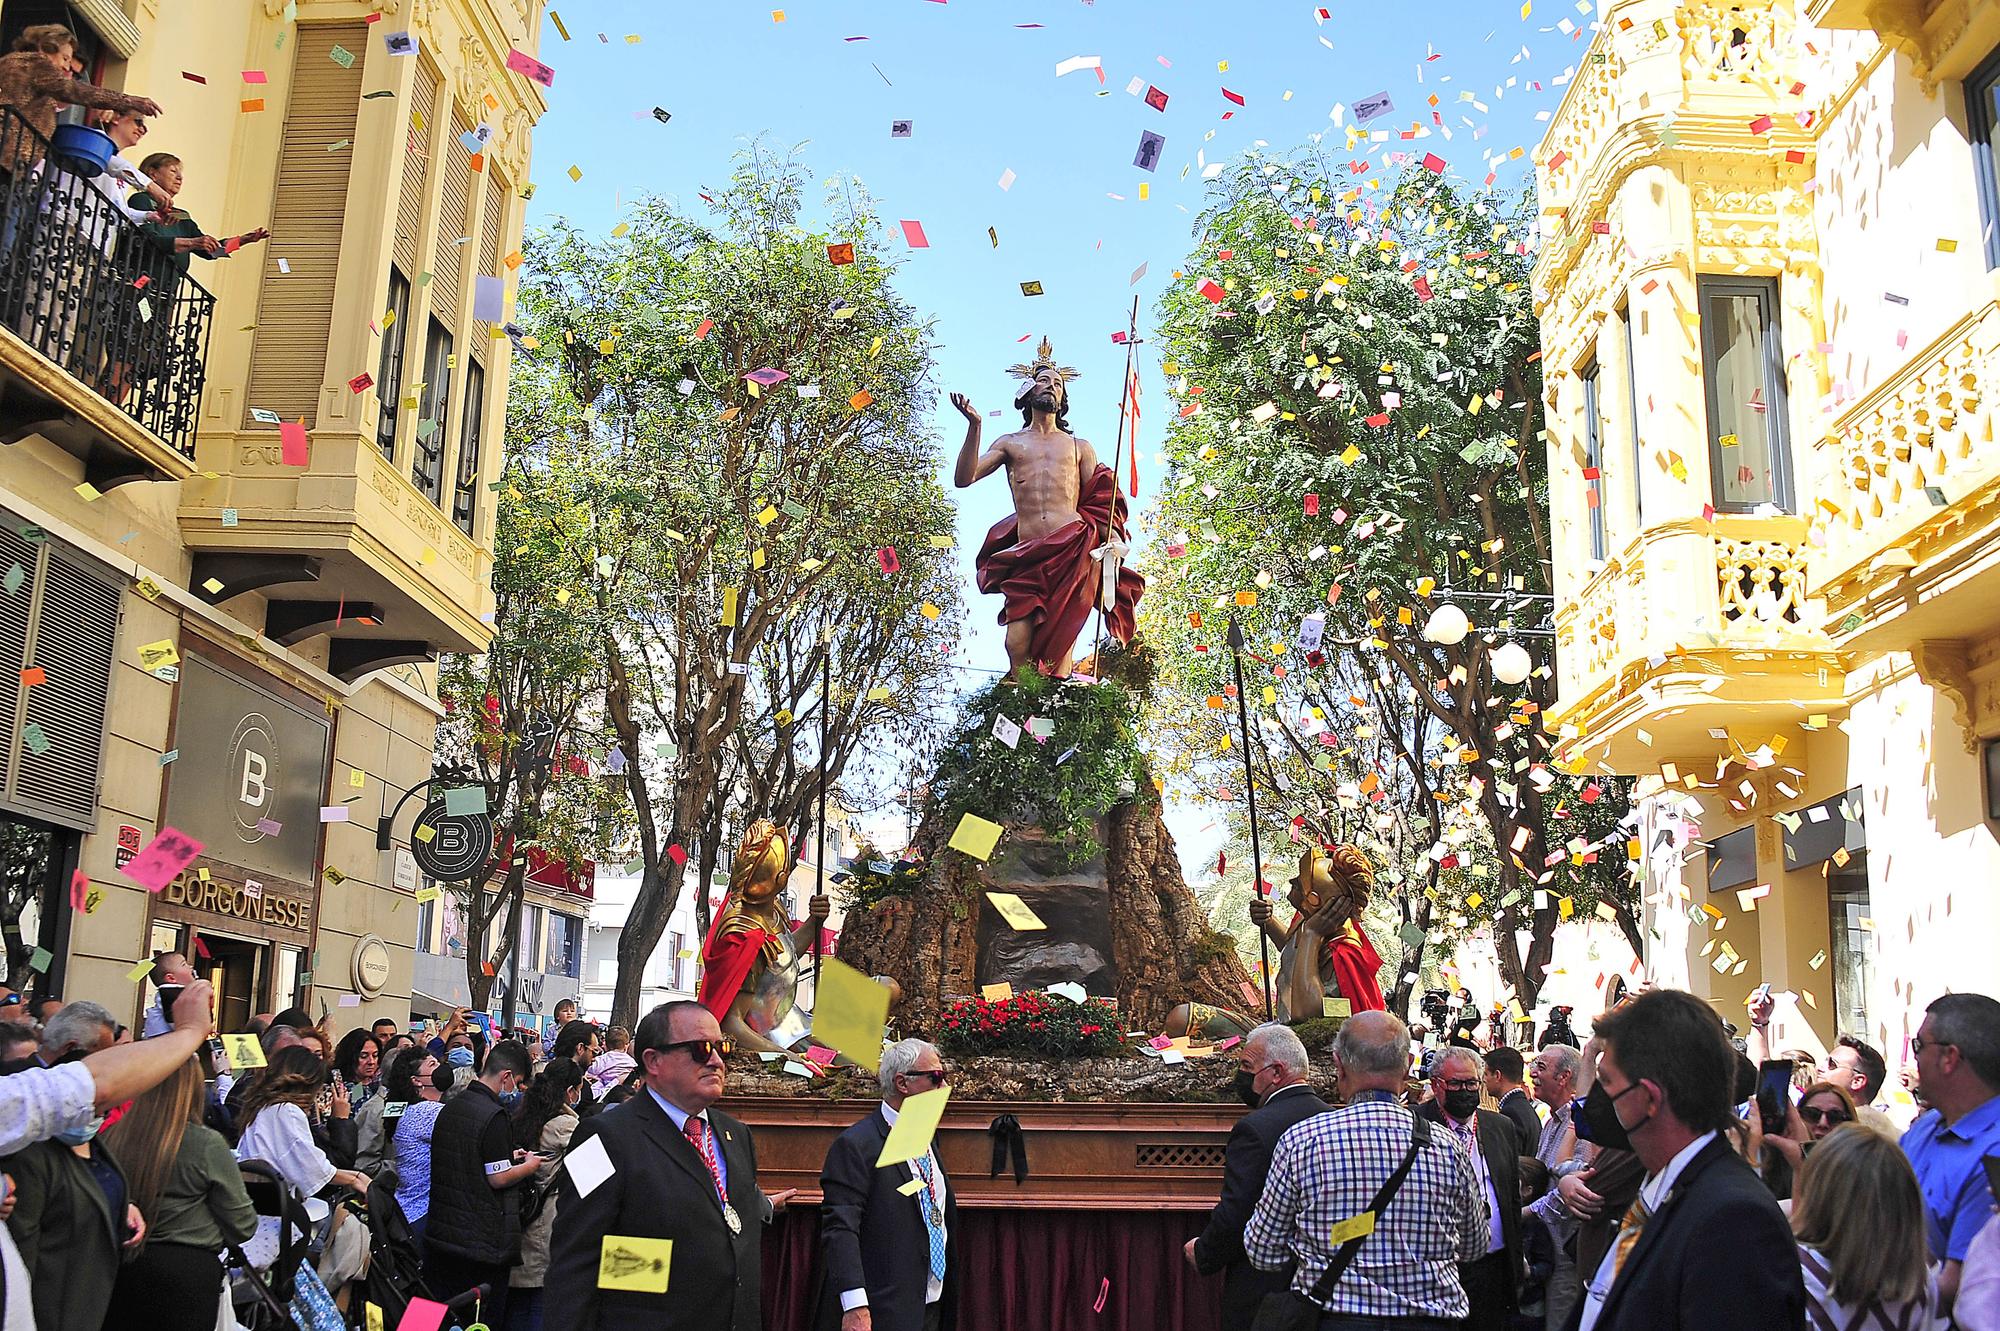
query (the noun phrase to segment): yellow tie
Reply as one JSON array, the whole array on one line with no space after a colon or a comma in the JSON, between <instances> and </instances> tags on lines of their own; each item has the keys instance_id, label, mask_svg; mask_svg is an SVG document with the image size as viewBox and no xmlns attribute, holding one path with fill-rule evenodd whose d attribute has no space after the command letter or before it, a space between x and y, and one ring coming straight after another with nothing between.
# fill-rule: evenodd
<instances>
[{"instance_id":1,"label":"yellow tie","mask_svg":"<svg viewBox=\"0 0 2000 1331\"><path fill-rule=\"evenodd\" d=\"M1625 1214L1614 1246L1613 1267L1614 1282L1620 1272L1652 1211L1642 1196L1634 1201Z\"/></svg>"}]
</instances>

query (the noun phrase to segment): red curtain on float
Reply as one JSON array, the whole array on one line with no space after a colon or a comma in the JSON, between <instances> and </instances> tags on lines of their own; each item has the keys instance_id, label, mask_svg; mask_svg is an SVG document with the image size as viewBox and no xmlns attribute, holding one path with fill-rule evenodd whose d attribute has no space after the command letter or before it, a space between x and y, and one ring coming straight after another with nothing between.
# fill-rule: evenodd
<instances>
[{"instance_id":1,"label":"red curtain on float","mask_svg":"<svg viewBox=\"0 0 2000 1331\"><path fill-rule=\"evenodd\" d=\"M958 1331L1216 1331L1220 1324L1220 1277L1198 1277L1187 1264L1181 1249L1206 1224L1206 1211L1045 1211L961 1209L954 1244L960 1261ZM763 1301L765 1331L814 1331L821 1284L817 1207L793 1207L776 1217L764 1238Z\"/></svg>"}]
</instances>

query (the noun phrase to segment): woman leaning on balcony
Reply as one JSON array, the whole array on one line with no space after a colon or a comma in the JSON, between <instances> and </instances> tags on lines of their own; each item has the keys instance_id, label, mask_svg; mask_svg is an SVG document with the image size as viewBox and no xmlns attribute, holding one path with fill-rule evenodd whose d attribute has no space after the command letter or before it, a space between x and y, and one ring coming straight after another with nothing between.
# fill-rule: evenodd
<instances>
[{"instance_id":1,"label":"woman leaning on balcony","mask_svg":"<svg viewBox=\"0 0 2000 1331\"><path fill-rule=\"evenodd\" d=\"M27 27L15 41L13 52L0 57L0 106L13 110L37 132L30 136L11 126L0 132L0 175L20 180L41 160L46 140L53 134L59 110L67 104L154 116L162 114L160 106L150 99L109 90L81 81L77 76L76 35L60 24L46 24Z\"/></svg>"}]
</instances>

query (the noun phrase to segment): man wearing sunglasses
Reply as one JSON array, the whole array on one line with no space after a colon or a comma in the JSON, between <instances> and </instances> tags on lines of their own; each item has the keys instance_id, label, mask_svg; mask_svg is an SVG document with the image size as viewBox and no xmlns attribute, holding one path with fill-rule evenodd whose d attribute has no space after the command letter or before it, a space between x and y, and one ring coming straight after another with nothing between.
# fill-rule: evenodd
<instances>
[{"instance_id":1,"label":"man wearing sunglasses","mask_svg":"<svg viewBox=\"0 0 2000 1331\"><path fill-rule=\"evenodd\" d=\"M950 1331L956 1322L956 1254L957 1208L934 1147L915 1161L877 1169L876 1159L908 1096L931 1092L944 1084L947 1075L937 1049L925 1041L909 1038L884 1049L877 1075L882 1101L880 1107L841 1134L829 1150L820 1179L824 1197L820 1232L826 1275L820 1326L840 1325L841 1331Z\"/></svg>"},{"instance_id":2,"label":"man wearing sunglasses","mask_svg":"<svg viewBox=\"0 0 2000 1331\"><path fill-rule=\"evenodd\" d=\"M760 1331L762 1225L766 1209L757 1183L755 1147L746 1125L713 1108L726 1086L724 1056L730 1049L713 1014L698 1001L684 1000L658 1005L639 1022L632 1042L645 1078L643 1092L587 1120L573 1139L557 1177L559 1187L545 1297L545 1324L554 1331ZM670 1269L621 1239L671 1240ZM621 1288L602 1288L601 1274Z\"/></svg>"},{"instance_id":3,"label":"man wearing sunglasses","mask_svg":"<svg viewBox=\"0 0 2000 1331\"><path fill-rule=\"evenodd\" d=\"M1979 1231L1992 1221L1992 1201L1983 1160L2000 1152L2000 1002L1981 993L1946 994L1930 1003L1909 1049L1933 1112L1924 1114L1902 1137L1902 1145L1916 1173L1924 1201L1931 1256L1941 1264L1938 1281L1941 1309L1949 1312L1956 1297L1967 1253Z\"/></svg>"}]
</instances>

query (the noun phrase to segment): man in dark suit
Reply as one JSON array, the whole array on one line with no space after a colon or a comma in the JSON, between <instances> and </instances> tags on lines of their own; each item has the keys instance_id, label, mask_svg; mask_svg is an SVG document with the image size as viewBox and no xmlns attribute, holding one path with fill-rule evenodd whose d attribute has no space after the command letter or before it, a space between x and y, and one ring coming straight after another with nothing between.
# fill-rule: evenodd
<instances>
[{"instance_id":1,"label":"man in dark suit","mask_svg":"<svg viewBox=\"0 0 2000 1331\"><path fill-rule=\"evenodd\" d=\"M1265 1272L1250 1265L1243 1247L1243 1233L1264 1188L1273 1152L1280 1137L1295 1124L1331 1108L1306 1084L1309 1064L1306 1048L1289 1025L1269 1023L1254 1028L1237 1049L1236 1090L1253 1109L1233 1126L1226 1148L1224 1182L1221 1196L1203 1232L1184 1246L1187 1259L1199 1274L1223 1273L1222 1331L1248 1331L1264 1295L1289 1288L1295 1268Z\"/></svg>"},{"instance_id":2,"label":"man in dark suit","mask_svg":"<svg viewBox=\"0 0 2000 1331\"><path fill-rule=\"evenodd\" d=\"M545 1323L551 1331L760 1331L762 1202L751 1135L742 1123L712 1108L724 1089L723 1040L715 1016L699 1003L687 999L658 1006L640 1021L633 1042L646 1077L643 1089L629 1100L584 1122L571 1143L559 1180L550 1261L545 1284ZM624 1278L659 1276L659 1291L600 1288L601 1266ZM653 1260L643 1247L606 1242L617 1239L672 1240L670 1265L647 1270ZM600 1142L612 1170L607 1177L585 1165L582 1188L573 1170L592 1142Z\"/></svg>"},{"instance_id":3,"label":"man in dark suit","mask_svg":"<svg viewBox=\"0 0 2000 1331\"><path fill-rule=\"evenodd\" d=\"M820 1324L843 1331L950 1331L956 1324L956 1203L934 1148L915 1161L879 1168L875 1164L907 1096L936 1090L946 1075L938 1051L924 1040L906 1039L885 1049L879 1066L882 1106L842 1133L831 1146L822 1173L821 1239L825 1274Z\"/></svg>"},{"instance_id":4,"label":"man in dark suit","mask_svg":"<svg viewBox=\"0 0 2000 1331\"><path fill-rule=\"evenodd\" d=\"M1501 1045L1484 1056L1485 1091L1495 1099L1498 1111L1513 1123L1520 1137L1520 1155L1534 1157L1540 1146L1542 1122L1524 1085L1525 1060L1520 1050Z\"/></svg>"},{"instance_id":5,"label":"man in dark suit","mask_svg":"<svg viewBox=\"0 0 2000 1331\"><path fill-rule=\"evenodd\" d=\"M1523 1268L1520 1230L1519 1137L1515 1125L1501 1113L1478 1108L1484 1065L1478 1053L1453 1045L1442 1051L1435 1063L1431 1083L1432 1097L1416 1111L1452 1132L1467 1151L1486 1204L1488 1240L1485 1256L1459 1265L1459 1275L1471 1306L1466 1326L1472 1331L1503 1331L1518 1302L1518 1289Z\"/></svg>"},{"instance_id":6,"label":"man in dark suit","mask_svg":"<svg viewBox=\"0 0 2000 1331\"><path fill-rule=\"evenodd\" d=\"M1784 1216L1758 1175L1735 1153L1722 1131L1730 1125L1737 1056L1712 1008L1690 994L1654 989L1597 1020L1592 1043L1601 1046L1592 1086L1581 1110L1590 1139L1607 1148L1630 1148L1647 1177L1567 1324L1571 1331L1803 1331L1805 1298L1796 1247Z\"/></svg>"}]
</instances>

